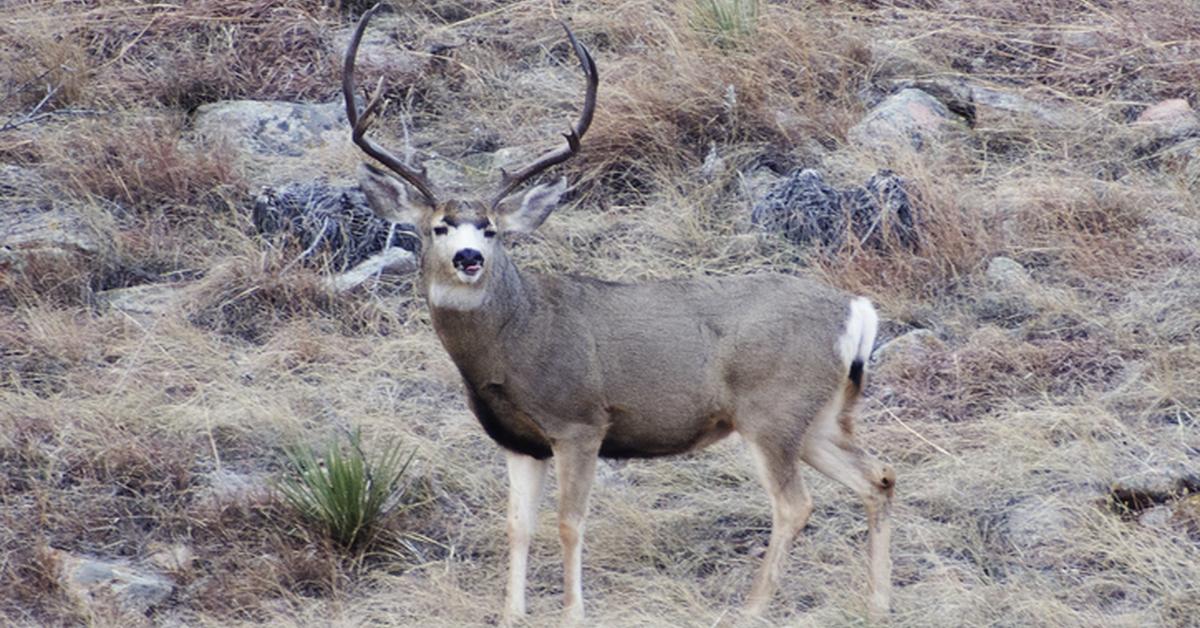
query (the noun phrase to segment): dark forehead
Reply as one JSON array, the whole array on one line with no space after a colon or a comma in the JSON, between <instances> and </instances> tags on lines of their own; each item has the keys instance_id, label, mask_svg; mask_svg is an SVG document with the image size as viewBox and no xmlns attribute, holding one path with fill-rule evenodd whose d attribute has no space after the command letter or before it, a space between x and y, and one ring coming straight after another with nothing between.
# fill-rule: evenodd
<instances>
[{"instance_id":1,"label":"dark forehead","mask_svg":"<svg viewBox=\"0 0 1200 628\"><path fill-rule=\"evenodd\" d=\"M442 204L440 208L443 216L448 222L469 222L473 223L480 222L487 219L487 215L486 206L480 201L450 200Z\"/></svg>"}]
</instances>

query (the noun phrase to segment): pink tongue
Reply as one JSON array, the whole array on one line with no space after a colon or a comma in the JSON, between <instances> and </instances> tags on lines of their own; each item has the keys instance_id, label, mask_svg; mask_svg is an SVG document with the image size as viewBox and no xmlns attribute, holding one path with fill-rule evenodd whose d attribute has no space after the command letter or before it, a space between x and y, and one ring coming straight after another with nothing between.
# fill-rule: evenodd
<instances>
[{"instance_id":1,"label":"pink tongue","mask_svg":"<svg viewBox=\"0 0 1200 628\"><path fill-rule=\"evenodd\" d=\"M465 266L464 271L469 274L473 274L477 272L481 269L481 265L470 265L466 267Z\"/></svg>"}]
</instances>

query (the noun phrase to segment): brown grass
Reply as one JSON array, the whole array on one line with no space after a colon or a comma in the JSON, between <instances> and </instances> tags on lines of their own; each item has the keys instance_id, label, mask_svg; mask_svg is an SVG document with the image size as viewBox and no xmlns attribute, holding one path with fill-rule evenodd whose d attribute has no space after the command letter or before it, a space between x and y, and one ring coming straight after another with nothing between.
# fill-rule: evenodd
<instances>
[{"instance_id":1,"label":"brown grass","mask_svg":"<svg viewBox=\"0 0 1200 628\"><path fill-rule=\"evenodd\" d=\"M1197 98L1197 5L1181 0L1142 3L890 2L763 3L756 31L734 46L693 28L691 3L607 0L554 7L592 49L601 71L600 107L581 156L565 169L580 188L538 234L514 239L513 256L530 270L583 273L622 280L776 271L812 275L875 298L887 320L882 341L917 326L931 330L943 344L892 355L876 367L861 410L860 437L899 470L893 625L1188 625L1199 614L1200 549L1183 500L1173 496L1130 509L1112 489L1181 478L1200 464L1200 255L1200 207L1186 165L1147 157L1126 122L1146 105L1167 97ZM299 1L60 3L32 0L0 8L0 122L29 113L51 89L44 118L0 134L0 158L38 169L59 204L80 208L105 242L98 254L36 256L0 278L0 623L121 625L130 618L88 613L60 585L55 549L144 564L159 547L182 543L196 554L167 604L137 622L197 624L481 625L495 622L503 595L505 482L501 455L468 415L456 370L442 351L409 281L335 296L322 274L249 234L250 192L227 147L203 153L186 149L190 109L223 97L327 101L337 94L338 38L364 4ZM765 543L770 511L738 441L684 457L601 466L589 526L584 575L589 611L598 625L713 626L739 607ZM581 79L544 2L435 2L397 5L382 27L419 55L433 42L456 45L421 77L391 75L396 102L377 132L388 143L407 125L417 148L461 164L474 182L475 155L500 145L554 143L579 106ZM218 495L222 476L260 481L281 469L282 447L360 427L367 441L394 438L416 449L419 506L386 523L383 541L365 555L346 555L311 533L265 489ZM748 179L764 168L780 175L795 167L818 167L840 186L856 184L885 166L909 180L918 194L918 246L808 251L750 228ZM847 131L894 80L961 78L1077 107L1085 118L1059 127L1020 117L986 119L929 151L888 158L848 145ZM767 624L862 625L862 510L842 488L810 472L816 505ZM532 556L530 625L554 625L562 587L553 515L544 508ZM137 318L98 305L97 291L152 281L181 281L177 303L157 317ZM988 262L999 254L1023 263L1028 283L1006 286L987 277ZM723 165L703 173L700 166L714 148Z\"/></svg>"}]
</instances>

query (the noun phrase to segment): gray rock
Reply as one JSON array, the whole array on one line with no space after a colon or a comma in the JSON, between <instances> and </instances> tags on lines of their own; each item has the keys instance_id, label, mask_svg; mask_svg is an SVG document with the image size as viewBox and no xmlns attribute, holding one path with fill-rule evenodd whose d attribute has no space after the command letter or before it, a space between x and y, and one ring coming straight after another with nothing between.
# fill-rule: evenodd
<instances>
[{"instance_id":1,"label":"gray rock","mask_svg":"<svg viewBox=\"0 0 1200 628\"><path fill-rule=\"evenodd\" d=\"M54 555L59 564L63 589L83 607L97 611L99 615L106 616L124 613L142 615L150 609L160 605L172 595L175 586L171 579L151 570L137 567L124 563L107 561L56 550Z\"/></svg>"},{"instance_id":2,"label":"gray rock","mask_svg":"<svg viewBox=\"0 0 1200 628\"><path fill-rule=\"evenodd\" d=\"M804 245L813 244L829 249L840 247L848 230L864 246L879 248L887 242L886 233L904 247L915 248L917 241L917 223L916 208L907 183L890 171L884 170L871 177L864 187L855 187L839 190L826 183L818 171L807 169L795 171L786 179L773 186L754 207L751 214L752 223L769 230L780 232L791 241Z\"/></svg>"},{"instance_id":3,"label":"gray rock","mask_svg":"<svg viewBox=\"0 0 1200 628\"><path fill-rule=\"evenodd\" d=\"M1169 166L1186 173L1200 154L1200 120L1185 99L1171 99L1156 104L1144 110L1127 130L1125 140L1136 159L1143 160L1152 167Z\"/></svg>"},{"instance_id":4,"label":"gray rock","mask_svg":"<svg viewBox=\"0 0 1200 628\"><path fill-rule=\"evenodd\" d=\"M254 499L267 494L271 491L268 476L264 474L243 473L227 469L222 469L205 474L199 483L200 487L193 498L197 508L219 507L224 504Z\"/></svg>"},{"instance_id":5,"label":"gray rock","mask_svg":"<svg viewBox=\"0 0 1200 628\"><path fill-rule=\"evenodd\" d=\"M887 342L875 350L872 358L877 362L885 362L901 356L940 350L945 348L944 342L938 338L933 331L926 329L914 329Z\"/></svg>"},{"instance_id":6,"label":"gray rock","mask_svg":"<svg viewBox=\"0 0 1200 628\"><path fill-rule=\"evenodd\" d=\"M1028 119L1053 127L1069 127L1084 124L1092 116L1087 110L1069 103L1031 97L1017 92L972 83L962 79L940 79L900 80L893 83L899 87L919 89L937 98L951 111L961 116L972 126L981 118L987 121L1003 118L1015 117Z\"/></svg>"},{"instance_id":7,"label":"gray rock","mask_svg":"<svg viewBox=\"0 0 1200 628\"><path fill-rule=\"evenodd\" d=\"M885 152L897 146L907 145L916 150L921 150L942 133L953 127L955 118L946 105L926 92L913 88L906 88L890 96L870 111L863 120L849 130L848 137L852 143L861 147Z\"/></svg>"},{"instance_id":8,"label":"gray rock","mask_svg":"<svg viewBox=\"0 0 1200 628\"><path fill-rule=\"evenodd\" d=\"M49 186L36 171L14 165L0 164L0 249L17 253L43 252L53 254L94 253L102 248L102 241L95 227L81 211L57 200L62 196Z\"/></svg>"},{"instance_id":9,"label":"gray rock","mask_svg":"<svg viewBox=\"0 0 1200 628\"><path fill-rule=\"evenodd\" d=\"M996 288L1012 290L1022 290L1028 287L1031 280L1029 274L1023 265L1009 257L997 256L989 261L986 273L988 279Z\"/></svg>"},{"instance_id":10,"label":"gray rock","mask_svg":"<svg viewBox=\"0 0 1200 628\"><path fill-rule=\"evenodd\" d=\"M367 203L365 195L357 185L339 185L318 180L264 188L255 202L252 219L255 227L275 245L295 249L297 257L323 268L343 272L392 245L415 252L419 246L417 238L402 227L395 228L389 223L377 217Z\"/></svg>"},{"instance_id":11,"label":"gray rock","mask_svg":"<svg viewBox=\"0 0 1200 628\"><path fill-rule=\"evenodd\" d=\"M1042 570L1056 570L1062 568L1061 555L1074 542L1083 524L1078 513L1059 498L1052 496L1025 498L1006 509L1003 525L999 528L1003 538L1020 558L1020 567Z\"/></svg>"},{"instance_id":12,"label":"gray rock","mask_svg":"<svg viewBox=\"0 0 1200 628\"><path fill-rule=\"evenodd\" d=\"M148 323L168 312L176 303L181 289L186 283L162 283L158 284L147 284L124 288L106 290L96 294L98 303L128 315L139 322Z\"/></svg>"},{"instance_id":13,"label":"gray rock","mask_svg":"<svg viewBox=\"0 0 1200 628\"><path fill-rule=\"evenodd\" d=\"M219 102L201 106L196 113L194 121L195 133L211 141L227 141L240 155L271 158L303 157L307 152L334 142L344 142L350 133L343 104L340 100L322 104L304 104L291 102L240 100Z\"/></svg>"},{"instance_id":14,"label":"gray rock","mask_svg":"<svg viewBox=\"0 0 1200 628\"><path fill-rule=\"evenodd\" d=\"M1092 116L1087 110L1065 103L1031 98L1014 92L976 85L972 85L971 93L978 117L990 118L1003 115L1032 118L1053 127L1070 127L1085 124Z\"/></svg>"}]
</instances>

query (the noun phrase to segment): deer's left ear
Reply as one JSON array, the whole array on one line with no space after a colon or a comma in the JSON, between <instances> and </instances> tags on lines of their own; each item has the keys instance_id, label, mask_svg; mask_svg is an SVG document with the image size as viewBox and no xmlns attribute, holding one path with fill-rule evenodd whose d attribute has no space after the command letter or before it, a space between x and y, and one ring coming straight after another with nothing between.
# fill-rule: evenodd
<instances>
[{"instance_id":1,"label":"deer's left ear","mask_svg":"<svg viewBox=\"0 0 1200 628\"><path fill-rule=\"evenodd\" d=\"M557 206L561 197L567 191L567 182L565 176L552 184L544 184L536 186L528 191L524 196L518 207L507 206L502 202L499 207L496 219L497 224L502 231L507 231L527 233L537 229Z\"/></svg>"}]
</instances>

